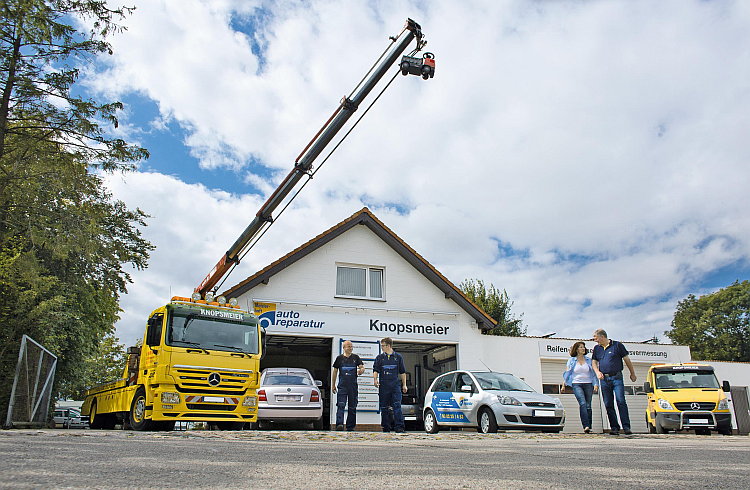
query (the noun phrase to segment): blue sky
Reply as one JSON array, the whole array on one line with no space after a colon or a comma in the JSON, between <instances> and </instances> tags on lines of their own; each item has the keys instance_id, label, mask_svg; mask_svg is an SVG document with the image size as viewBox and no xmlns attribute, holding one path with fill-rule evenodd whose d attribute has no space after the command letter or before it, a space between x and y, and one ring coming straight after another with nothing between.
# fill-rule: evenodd
<instances>
[{"instance_id":1,"label":"blue sky","mask_svg":"<svg viewBox=\"0 0 750 490\"><path fill-rule=\"evenodd\" d=\"M114 196L152 215L144 235L157 246L147 271L135 271L117 328L123 342L134 342L151 310L174 294L189 294L233 242L344 94L348 94L409 16L421 23L438 66L434 80L400 76L290 209L226 283L238 282L366 205L454 283L474 277L507 290L531 335L588 336L594 328L605 327L613 337L629 341L664 335L678 301L690 294L701 295L750 277L750 151L746 136L750 121L750 8L746 2L667 1L663 2L392 1L330 0L306 2L174 0L138 1L124 33L111 38L114 52L83 77L84 89L101 100L122 100L126 105L118 135L147 147L152 155L136 173L106 177Z\"/></svg>"}]
</instances>

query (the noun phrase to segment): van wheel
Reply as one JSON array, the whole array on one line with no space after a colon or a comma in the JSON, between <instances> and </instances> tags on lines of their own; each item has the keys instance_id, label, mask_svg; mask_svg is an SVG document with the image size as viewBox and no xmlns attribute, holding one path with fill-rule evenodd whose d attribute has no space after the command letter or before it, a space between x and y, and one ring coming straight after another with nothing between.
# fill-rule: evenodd
<instances>
[{"instance_id":1,"label":"van wheel","mask_svg":"<svg viewBox=\"0 0 750 490\"><path fill-rule=\"evenodd\" d=\"M654 434L656 433L656 429L652 423L647 422L648 430L650 434Z\"/></svg>"},{"instance_id":2,"label":"van wheel","mask_svg":"<svg viewBox=\"0 0 750 490\"><path fill-rule=\"evenodd\" d=\"M426 432L432 434L436 433L441 429L437 423L436 418L434 414L431 410L427 410L424 417L424 427Z\"/></svg>"},{"instance_id":3,"label":"van wheel","mask_svg":"<svg viewBox=\"0 0 750 490\"><path fill-rule=\"evenodd\" d=\"M719 428L718 430L719 434L724 435L732 435L732 431L731 427L729 428Z\"/></svg>"},{"instance_id":4,"label":"van wheel","mask_svg":"<svg viewBox=\"0 0 750 490\"><path fill-rule=\"evenodd\" d=\"M657 419L655 422L655 432L658 434L664 434L668 433L668 430L663 427Z\"/></svg>"},{"instance_id":5,"label":"van wheel","mask_svg":"<svg viewBox=\"0 0 750 490\"><path fill-rule=\"evenodd\" d=\"M146 398L145 389L139 386L131 403L131 408L129 414L129 424L132 429L138 431L147 431L154 430L154 424L151 419L146 419L145 415L146 409Z\"/></svg>"},{"instance_id":6,"label":"van wheel","mask_svg":"<svg viewBox=\"0 0 750 490\"><path fill-rule=\"evenodd\" d=\"M497 433L497 422L493 412L486 407L485 407L480 410L479 419L479 423L477 428L478 432L485 433Z\"/></svg>"}]
</instances>

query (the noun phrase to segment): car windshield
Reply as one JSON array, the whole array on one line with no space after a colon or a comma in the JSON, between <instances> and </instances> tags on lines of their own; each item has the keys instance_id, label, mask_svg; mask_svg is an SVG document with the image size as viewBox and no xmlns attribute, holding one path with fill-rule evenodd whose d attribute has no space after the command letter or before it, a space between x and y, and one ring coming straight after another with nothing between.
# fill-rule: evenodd
<instances>
[{"instance_id":1,"label":"car windshield","mask_svg":"<svg viewBox=\"0 0 750 490\"><path fill-rule=\"evenodd\" d=\"M475 378L478 380L480 387L484 390L495 390L516 391L535 392L532 388L524 382L511 374L505 373L483 372L481 373L473 373Z\"/></svg>"},{"instance_id":2,"label":"car windshield","mask_svg":"<svg viewBox=\"0 0 750 490\"><path fill-rule=\"evenodd\" d=\"M268 373L265 377L263 384L268 386L277 385L291 385L312 386L312 381L305 373L291 373L287 374L277 373Z\"/></svg>"},{"instance_id":3,"label":"car windshield","mask_svg":"<svg viewBox=\"0 0 750 490\"><path fill-rule=\"evenodd\" d=\"M251 354L258 354L258 336L257 319L252 315L238 311L234 312L219 310L173 307L170 312L167 337L167 344L173 346L199 349L208 351L213 350L230 351Z\"/></svg>"},{"instance_id":4,"label":"car windshield","mask_svg":"<svg viewBox=\"0 0 750 490\"><path fill-rule=\"evenodd\" d=\"M656 372L656 385L657 389L671 389L694 388L713 388L718 389L719 385L718 381L713 371L699 370L693 371L678 371Z\"/></svg>"}]
</instances>

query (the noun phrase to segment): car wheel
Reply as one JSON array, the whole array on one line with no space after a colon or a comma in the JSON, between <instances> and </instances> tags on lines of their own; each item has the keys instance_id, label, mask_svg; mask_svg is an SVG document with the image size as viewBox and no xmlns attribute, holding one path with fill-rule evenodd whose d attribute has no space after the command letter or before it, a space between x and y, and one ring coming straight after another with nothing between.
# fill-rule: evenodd
<instances>
[{"instance_id":1,"label":"car wheel","mask_svg":"<svg viewBox=\"0 0 750 490\"><path fill-rule=\"evenodd\" d=\"M323 422L322 418L318 419L317 419L312 422L312 426L314 430L322 430L323 426Z\"/></svg>"},{"instance_id":2,"label":"car wheel","mask_svg":"<svg viewBox=\"0 0 750 490\"><path fill-rule=\"evenodd\" d=\"M658 420L656 420L655 423L655 432L658 434L665 434L669 431L668 430L664 428Z\"/></svg>"},{"instance_id":3,"label":"car wheel","mask_svg":"<svg viewBox=\"0 0 750 490\"><path fill-rule=\"evenodd\" d=\"M485 407L481 409L479 416L479 423L477 428L478 432L485 433L497 433L497 422L493 412L489 408Z\"/></svg>"},{"instance_id":4,"label":"car wheel","mask_svg":"<svg viewBox=\"0 0 750 490\"><path fill-rule=\"evenodd\" d=\"M145 417L146 407L146 396L144 387L139 387L136 392L132 401L129 416L129 424L132 429L138 431L147 431L154 430L153 422Z\"/></svg>"},{"instance_id":5,"label":"car wheel","mask_svg":"<svg viewBox=\"0 0 750 490\"><path fill-rule=\"evenodd\" d=\"M427 410L424 417L424 427L426 432L432 434L436 433L441 429L437 423L436 418L434 414L431 410Z\"/></svg>"}]
</instances>

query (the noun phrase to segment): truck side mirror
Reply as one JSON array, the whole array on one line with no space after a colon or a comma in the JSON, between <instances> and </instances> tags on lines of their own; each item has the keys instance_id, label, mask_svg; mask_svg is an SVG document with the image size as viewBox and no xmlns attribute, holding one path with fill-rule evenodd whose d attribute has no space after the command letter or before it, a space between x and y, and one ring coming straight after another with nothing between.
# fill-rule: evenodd
<instances>
[{"instance_id":1,"label":"truck side mirror","mask_svg":"<svg viewBox=\"0 0 750 490\"><path fill-rule=\"evenodd\" d=\"M653 393L653 390L650 384L651 383L647 381L645 382L644 383L644 391L647 393Z\"/></svg>"},{"instance_id":2,"label":"truck side mirror","mask_svg":"<svg viewBox=\"0 0 750 490\"><path fill-rule=\"evenodd\" d=\"M731 388L729 382L725 380L725 381L722 382L722 390L725 392L730 392L731 390Z\"/></svg>"}]
</instances>

